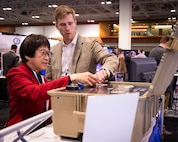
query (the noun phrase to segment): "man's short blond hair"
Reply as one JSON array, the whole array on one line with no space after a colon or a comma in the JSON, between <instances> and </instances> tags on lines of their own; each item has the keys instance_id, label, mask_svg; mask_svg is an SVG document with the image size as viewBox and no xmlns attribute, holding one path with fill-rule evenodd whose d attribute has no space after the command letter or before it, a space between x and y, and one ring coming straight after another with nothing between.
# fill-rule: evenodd
<instances>
[{"instance_id":1,"label":"man's short blond hair","mask_svg":"<svg viewBox=\"0 0 178 142\"><path fill-rule=\"evenodd\" d=\"M66 5L62 5L58 6L55 10L53 14L54 17L56 22L59 21L57 20L65 17L70 14L72 14L72 15L75 21L76 19L75 14L75 10L72 8Z\"/></svg>"}]
</instances>

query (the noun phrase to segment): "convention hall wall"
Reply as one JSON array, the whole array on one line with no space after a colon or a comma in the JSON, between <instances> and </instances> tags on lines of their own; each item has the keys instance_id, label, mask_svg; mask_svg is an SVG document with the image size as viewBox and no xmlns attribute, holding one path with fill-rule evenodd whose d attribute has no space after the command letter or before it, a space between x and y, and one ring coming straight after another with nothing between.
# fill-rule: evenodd
<instances>
[{"instance_id":1,"label":"convention hall wall","mask_svg":"<svg viewBox=\"0 0 178 142\"><path fill-rule=\"evenodd\" d=\"M62 37L54 25L49 25L47 26L26 26L8 27L0 27L0 32L10 33L15 34L24 35L28 35L32 33L37 34L42 34L48 37L48 38L57 39L57 40L62 38ZM110 37L112 36L103 37L101 33L101 30L103 30L101 26L101 24L78 24L77 28L77 32L83 36L86 36L91 38L95 38L102 44L107 46L118 47L118 36ZM143 48L145 51L149 51L155 46L159 43L160 37L161 36L141 36L133 36L131 42L131 49L135 50L139 48ZM108 30L104 28L105 32L106 31ZM123 47L119 47L123 49L125 48Z\"/></svg>"}]
</instances>

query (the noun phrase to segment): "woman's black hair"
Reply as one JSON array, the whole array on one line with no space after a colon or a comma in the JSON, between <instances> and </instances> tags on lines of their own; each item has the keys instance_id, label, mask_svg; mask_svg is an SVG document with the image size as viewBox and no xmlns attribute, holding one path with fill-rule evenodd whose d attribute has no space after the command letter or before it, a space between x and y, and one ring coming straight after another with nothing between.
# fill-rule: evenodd
<instances>
[{"instance_id":1,"label":"woman's black hair","mask_svg":"<svg viewBox=\"0 0 178 142\"><path fill-rule=\"evenodd\" d=\"M25 57L25 56L34 57L36 50L41 46L47 46L50 51L50 44L47 38L48 37L46 37L43 35L42 35L31 34L27 36L22 43L20 47L20 55L23 63L26 63L28 61Z\"/></svg>"}]
</instances>

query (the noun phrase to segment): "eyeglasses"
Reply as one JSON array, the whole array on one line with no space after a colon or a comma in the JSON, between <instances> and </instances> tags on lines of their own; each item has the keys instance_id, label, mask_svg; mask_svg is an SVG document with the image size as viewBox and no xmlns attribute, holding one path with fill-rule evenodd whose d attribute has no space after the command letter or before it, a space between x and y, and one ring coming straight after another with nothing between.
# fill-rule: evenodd
<instances>
[{"instance_id":1,"label":"eyeglasses","mask_svg":"<svg viewBox=\"0 0 178 142\"><path fill-rule=\"evenodd\" d=\"M41 50L38 51L40 52L42 56L48 56L50 59L52 57L53 53L49 51Z\"/></svg>"}]
</instances>

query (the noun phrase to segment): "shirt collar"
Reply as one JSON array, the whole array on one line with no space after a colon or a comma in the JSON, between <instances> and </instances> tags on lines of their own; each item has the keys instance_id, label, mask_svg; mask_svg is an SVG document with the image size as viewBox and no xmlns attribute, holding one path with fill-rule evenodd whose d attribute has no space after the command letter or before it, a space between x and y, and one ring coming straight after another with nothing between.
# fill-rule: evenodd
<instances>
[{"instance_id":1,"label":"shirt collar","mask_svg":"<svg viewBox=\"0 0 178 142\"><path fill-rule=\"evenodd\" d=\"M76 32L75 37L73 39L71 43L68 44L76 45L78 37L78 32ZM62 41L62 45L64 46L68 46L63 42L65 41Z\"/></svg>"}]
</instances>

